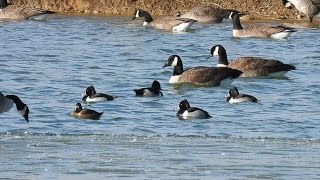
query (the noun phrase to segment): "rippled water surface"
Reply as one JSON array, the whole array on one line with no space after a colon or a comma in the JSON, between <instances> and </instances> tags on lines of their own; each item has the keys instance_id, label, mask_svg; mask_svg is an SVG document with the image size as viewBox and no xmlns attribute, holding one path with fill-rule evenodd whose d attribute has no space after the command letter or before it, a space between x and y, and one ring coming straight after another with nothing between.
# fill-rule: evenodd
<instances>
[{"instance_id":1,"label":"rippled water surface","mask_svg":"<svg viewBox=\"0 0 320 180\"><path fill-rule=\"evenodd\" d=\"M31 21L7 22L0 22L1 48L0 85L2 93L18 95L30 108L30 123L26 123L14 108L8 113L1 114L0 140L1 178L16 179L100 179L110 177L117 178L160 179L320 179L320 171L319 105L320 69L319 28L301 27L287 40L241 39L231 38L232 23L228 21L214 25L195 25L190 33L176 34L141 27L142 21L131 21L130 17L92 17L56 15L46 22ZM172 73L172 68L161 69L169 55L180 54L185 67L203 66L216 66L217 58L205 60L211 48L214 44L222 44L226 49L230 60L243 56L258 56L280 60L294 65L298 69L288 73L284 79L238 79L233 84L242 92L254 95L260 100L258 104L229 105L225 100L229 87L209 87L177 86L170 85L168 81ZM94 84L97 91L119 96L115 101L94 104L86 107L105 112L99 121L81 120L73 118L70 114L75 104L80 101L86 87ZM174 110L182 99L188 99L191 105L205 109L212 115L212 119L183 121L176 119ZM160 80L164 96L153 98L134 97L133 89L150 86L154 79ZM272 24L279 22L266 22Z\"/></svg>"}]
</instances>

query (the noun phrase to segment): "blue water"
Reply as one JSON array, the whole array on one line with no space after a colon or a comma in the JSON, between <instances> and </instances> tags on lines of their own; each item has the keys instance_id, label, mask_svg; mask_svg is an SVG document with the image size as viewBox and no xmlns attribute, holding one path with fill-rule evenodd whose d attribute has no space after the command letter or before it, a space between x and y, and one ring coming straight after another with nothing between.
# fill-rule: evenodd
<instances>
[{"instance_id":1,"label":"blue water","mask_svg":"<svg viewBox=\"0 0 320 180\"><path fill-rule=\"evenodd\" d=\"M0 62L0 89L2 93L18 95L30 108L30 123L26 123L16 110L1 114L0 140L1 178L14 179L99 179L107 178L166 179L320 179L319 99L320 73L319 28L301 27L287 40L245 39L232 39L232 25L230 21L214 25L195 25L190 33L175 34L141 27L142 21L131 21L131 17L112 17L55 15L45 22L34 21L0 22ZM229 60L244 56L257 56L275 59L294 65L298 69L288 73L284 79L238 79L233 84L241 92L253 95L259 99L259 104L249 104L231 105L226 102L225 97L229 87L211 87L173 86L168 83L172 71L172 67L162 68L170 54L178 54L182 59L185 67L202 66L216 66L217 58L205 60L214 44L221 44L226 48ZM83 106L105 112L99 121L79 120L70 115L75 104L80 101L86 87L94 85L97 91L117 96L117 100ZM191 105L202 108L209 112L213 118L205 120L177 120L174 110L182 99L188 99ZM133 89L150 86L153 80L158 80L162 86L164 97L142 98L134 95ZM264 22L273 24L282 22Z\"/></svg>"}]
</instances>

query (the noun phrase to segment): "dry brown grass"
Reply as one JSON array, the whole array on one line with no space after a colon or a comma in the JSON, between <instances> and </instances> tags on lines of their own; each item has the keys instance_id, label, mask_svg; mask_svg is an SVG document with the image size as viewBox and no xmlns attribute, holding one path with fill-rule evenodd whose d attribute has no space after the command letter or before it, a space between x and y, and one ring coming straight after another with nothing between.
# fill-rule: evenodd
<instances>
[{"instance_id":1,"label":"dry brown grass","mask_svg":"<svg viewBox=\"0 0 320 180\"><path fill-rule=\"evenodd\" d=\"M11 3L47 9L59 12L70 12L93 13L99 13L109 15L133 15L135 9L144 9L155 15L169 15L175 14L178 12L184 12L193 7L200 4L207 5L218 5L224 8L231 9L235 9L239 11L247 13L251 19L284 19L282 18L296 19L298 13L294 10L286 9L282 4L282 0L236 0L232 1L220 0L11 0Z\"/></svg>"}]
</instances>

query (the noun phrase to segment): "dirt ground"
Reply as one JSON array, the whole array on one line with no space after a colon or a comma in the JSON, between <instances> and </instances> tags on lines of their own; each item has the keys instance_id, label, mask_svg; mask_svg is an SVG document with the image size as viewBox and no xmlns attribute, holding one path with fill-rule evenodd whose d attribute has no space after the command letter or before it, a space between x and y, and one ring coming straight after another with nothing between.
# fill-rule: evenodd
<instances>
[{"instance_id":1,"label":"dirt ground","mask_svg":"<svg viewBox=\"0 0 320 180\"><path fill-rule=\"evenodd\" d=\"M11 0L11 4L25 5L31 7L41 8L59 12L72 12L89 13L107 15L133 15L135 9L144 9L155 15L164 15L175 14L178 12L184 12L193 7L200 4L210 5L211 4L217 4L224 8L237 10L248 14L250 19L254 20L257 19L299 19L304 16L294 9L288 9L284 7L281 0L209 0Z\"/></svg>"}]
</instances>

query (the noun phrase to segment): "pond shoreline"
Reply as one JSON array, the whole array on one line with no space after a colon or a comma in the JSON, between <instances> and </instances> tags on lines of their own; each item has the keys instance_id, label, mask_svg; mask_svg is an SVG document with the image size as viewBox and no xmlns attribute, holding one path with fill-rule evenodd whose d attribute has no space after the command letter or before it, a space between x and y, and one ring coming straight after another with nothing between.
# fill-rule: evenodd
<instances>
[{"instance_id":1,"label":"pond shoreline","mask_svg":"<svg viewBox=\"0 0 320 180\"><path fill-rule=\"evenodd\" d=\"M283 19L295 20L303 18L305 16L294 9L288 9L284 7L281 0L269 0L265 1L251 0L239 0L232 2L221 0L183 0L185 1L177 0L102 0L98 1L86 0L18 0L11 0L11 4L47 9L52 11L64 13L68 12L73 13L100 14L98 15L133 15L135 9L144 9L155 15L172 15L178 12L185 12L195 6L202 4L208 5L213 4L217 4L226 9L235 9L248 14L248 18L252 20L260 20L264 19L268 20Z\"/></svg>"}]
</instances>

